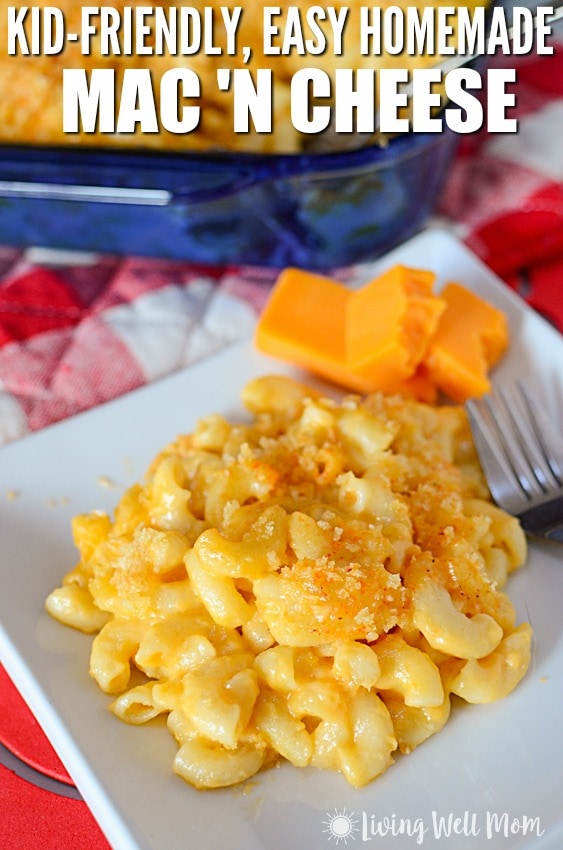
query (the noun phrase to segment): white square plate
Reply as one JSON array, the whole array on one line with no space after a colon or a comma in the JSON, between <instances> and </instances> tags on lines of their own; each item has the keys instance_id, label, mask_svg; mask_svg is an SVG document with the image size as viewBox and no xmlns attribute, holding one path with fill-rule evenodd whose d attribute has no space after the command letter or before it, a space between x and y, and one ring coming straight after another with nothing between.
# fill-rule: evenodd
<instances>
[{"instance_id":1,"label":"white square plate","mask_svg":"<svg viewBox=\"0 0 563 850\"><path fill-rule=\"evenodd\" d=\"M464 850L559 850L563 845L563 817L560 788L563 777L563 737L560 732L563 697L563 644L560 609L563 593L562 547L532 544L528 564L507 585L520 619L529 619L535 631L534 659L527 677L509 698L492 706L457 706L446 728L407 757L398 757L395 764L369 787L354 791L341 776L285 765L260 775L245 787L204 793L195 791L171 772L175 743L162 726L128 727L107 711L108 700L88 676L90 638L56 623L43 611L44 598L74 564L76 557L69 533L73 514L99 507L111 511L124 487L140 477L156 452L179 433L190 431L197 417L215 411L234 417L241 411L237 396L244 383L256 374L294 371L253 351L251 340L150 386L0 449L0 658L44 728L115 850L318 850L338 844L400 850L422 846ZM366 277L396 262L436 271L440 283L455 278L498 305L508 314L513 339L510 351L496 371L495 381L528 378L552 415L561 423L563 410L563 339L555 330L525 306L451 235L435 230L416 237L365 270Z\"/></svg>"}]
</instances>

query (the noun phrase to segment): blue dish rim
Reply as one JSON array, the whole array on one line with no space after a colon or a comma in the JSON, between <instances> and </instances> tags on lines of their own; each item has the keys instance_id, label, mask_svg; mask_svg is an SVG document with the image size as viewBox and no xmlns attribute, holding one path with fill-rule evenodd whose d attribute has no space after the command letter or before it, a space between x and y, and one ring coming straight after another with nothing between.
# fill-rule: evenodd
<instances>
[{"instance_id":1,"label":"blue dish rim","mask_svg":"<svg viewBox=\"0 0 563 850\"><path fill-rule=\"evenodd\" d=\"M406 159L417 156L424 149L449 145L454 134L446 129L440 133L410 133L393 137L386 145L374 144L352 150L326 153L260 154L219 151L165 151L153 149L83 146L48 146L13 144L0 144L0 196L18 194L17 186L37 182L48 187L56 184L72 186L78 179L106 186L135 185L135 181L142 181L143 186L162 188L163 183L170 189L172 202L196 202L239 192L263 182L304 178L312 180L329 179L337 176L356 175L364 170L375 171L396 167ZM201 176L206 173L218 180L218 184L188 190L173 186L176 178L188 178L190 174Z\"/></svg>"}]
</instances>

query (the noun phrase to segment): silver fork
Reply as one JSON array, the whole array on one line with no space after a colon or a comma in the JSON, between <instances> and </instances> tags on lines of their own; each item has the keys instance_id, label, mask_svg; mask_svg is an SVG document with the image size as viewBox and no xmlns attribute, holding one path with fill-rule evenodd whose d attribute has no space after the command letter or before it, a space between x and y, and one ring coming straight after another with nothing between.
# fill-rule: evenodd
<instances>
[{"instance_id":1,"label":"silver fork","mask_svg":"<svg viewBox=\"0 0 563 850\"><path fill-rule=\"evenodd\" d=\"M563 441L537 403L521 383L517 383L511 393L499 389L493 394L466 402L466 407L477 452L493 498L500 507L519 518L524 530L531 535L545 538L563 543Z\"/></svg>"}]
</instances>

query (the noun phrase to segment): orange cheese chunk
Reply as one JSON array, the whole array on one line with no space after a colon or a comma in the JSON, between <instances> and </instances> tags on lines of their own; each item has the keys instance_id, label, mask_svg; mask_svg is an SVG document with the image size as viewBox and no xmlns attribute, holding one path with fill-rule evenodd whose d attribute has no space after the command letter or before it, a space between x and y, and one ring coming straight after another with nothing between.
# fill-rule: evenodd
<instances>
[{"instance_id":1,"label":"orange cheese chunk","mask_svg":"<svg viewBox=\"0 0 563 850\"><path fill-rule=\"evenodd\" d=\"M471 397L478 397L490 391L489 369L496 364L509 345L509 332L505 315L491 304L457 283L448 283L441 294L447 305L431 342L425 363L428 374L433 383L454 401L462 403Z\"/></svg>"},{"instance_id":2,"label":"orange cheese chunk","mask_svg":"<svg viewBox=\"0 0 563 850\"><path fill-rule=\"evenodd\" d=\"M433 404L437 401L438 393L437 388L429 376L424 362L422 362L417 369L413 376L401 384L398 384L393 393L408 399L420 401L429 404Z\"/></svg>"},{"instance_id":3,"label":"orange cheese chunk","mask_svg":"<svg viewBox=\"0 0 563 850\"><path fill-rule=\"evenodd\" d=\"M398 264L360 289L350 293L347 306L346 323L346 351L348 367L359 378L363 378L370 391L399 392L399 387L412 378L424 356L445 306L444 302L432 293L434 276L431 272L415 270Z\"/></svg>"},{"instance_id":4,"label":"orange cheese chunk","mask_svg":"<svg viewBox=\"0 0 563 850\"><path fill-rule=\"evenodd\" d=\"M258 323L256 334L256 346L266 353L293 362L349 389L363 393L379 390L395 392L414 376L445 305L440 298L432 294L433 273L396 266L360 289L352 290L326 277L290 268L281 273Z\"/></svg>"},{"instance_id":5,"label":"orange cheese chunk","mask_svg":"<svg viewBox=\"0 0 563 850\"><path fill-rule=\"evenodd\" d=\"M361 288L353 290L329 278L290 267L280 274L257 326L255 342L261 351L293 363L349 390L361 393L381 391L430 402L436 401L439 390L459 403L490 390L488 372L506 350L509 342L507 320L502 312L458 283L449 283L440 295L433 294L434 273L397 264Z\"/></svg>"},{"instance_id":6,"label":"orange cheese chunk","mask_svg":"<svg viewBox=\"0 0 563 850\"><path fill-rule=\"evenodd\" d=\"M339 381L337 374L345 361L345 327L344 318L349 291L344 286L328 278L289 267L280 274L258 323L255 338L256 345L261 350L278 358L289 361L330 379L334 369L335 376L333 380Z\"/></svg>"}]
</instances>

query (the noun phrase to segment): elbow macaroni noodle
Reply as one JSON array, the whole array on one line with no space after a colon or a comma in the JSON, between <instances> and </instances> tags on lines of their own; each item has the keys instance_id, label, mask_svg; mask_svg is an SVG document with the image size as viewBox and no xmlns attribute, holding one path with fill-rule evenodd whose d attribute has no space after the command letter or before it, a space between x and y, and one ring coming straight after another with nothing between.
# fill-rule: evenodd
<instances>
[{"instance_id":1,"label":"elbow macaroni noodle","mask_svg":"<svg viewBox=\"0 0 563 850\"><path fill-rule=\"evenodd\" d=\"M340 771L354 787L368 783L392 763L395 751L408 752L445 726L454 696L475 704L504 698L527 672L532 632L528 624L516 625L513 606L501 588L510 572L526 559L526 542L518 522L491 504L476 460L463 408L432 406L381 395L330 400L289 379L269 376L250 381L241 394L251 420L233 425L215 414L200 421L191 435L181 436L154 460L143 483L131 487L119 502L113 519L100 512L75 517L72 529L81 560L45 602L48 612L66 624L94 634L89 672L102 690L115 697L110 709L120 720L137 725L163 714L178 745L174 771L197 788L214 788L242 782L282 758L296 765Z\"/></svg>"}]
</instances>

